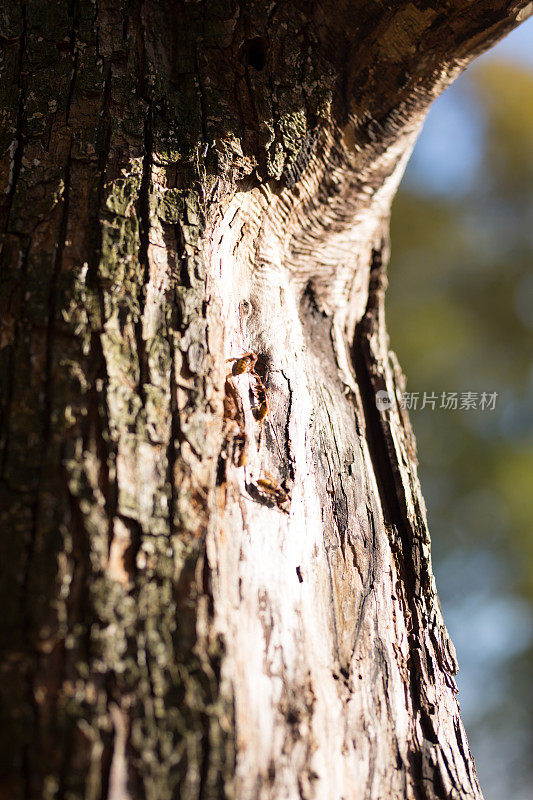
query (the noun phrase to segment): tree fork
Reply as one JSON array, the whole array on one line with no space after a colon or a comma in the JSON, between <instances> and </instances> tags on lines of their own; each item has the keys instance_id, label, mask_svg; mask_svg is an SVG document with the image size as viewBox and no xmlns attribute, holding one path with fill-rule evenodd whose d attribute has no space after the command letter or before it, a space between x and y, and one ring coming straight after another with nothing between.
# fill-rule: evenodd
<instances>
[{"instance_id":1,"label":"tree fork","mask_svg":"<svg viewBox=\"0 0 533 800\"><path fill-rule=\"evenodd\" d=\"M172 2L168 0L5 1L0 20L2 130L0 134L0 351L1 691L0 794L5 798L192 799L222 798L481 798L459 713L454 685L455 657L439 609L430 560L430 545L409 420L398 402L405 381L388 344L384 315L389 207L428 105L472 59L532 13L529 2L367 3ZM256 370L228 377L234 358L256 352ZM393 405L378 410L374 398L387 390ZM260 387L265 388L269 413L257 412Z\"/></svg>"}]
</instances>

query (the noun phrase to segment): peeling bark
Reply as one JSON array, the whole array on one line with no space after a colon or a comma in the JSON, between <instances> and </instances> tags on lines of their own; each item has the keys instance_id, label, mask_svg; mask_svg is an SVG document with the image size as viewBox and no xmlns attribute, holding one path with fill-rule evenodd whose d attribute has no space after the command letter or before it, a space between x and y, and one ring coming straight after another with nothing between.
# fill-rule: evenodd
<instances>
[{"instance_id":1,"label":"peeling bark","mask_svg":"<svg viewBox=\"0 0 533 800\"><path fill-rule=\"evenodd\" d=\"M533 11L528 2L346 3L177 2L166 0L5 1L0 17L0 185L0 457L2 708L0 751L0 796L8 798L168 799L249 798L481 798L456 699L454 651L442 620L431 567L430 544L410 422L398 402L404 379L389 345L384 320L388 220L391 201L428 106L471 60ZM235 360L252 351L258 355L255 371L234 369ZM374 395L384 389L396 401L379 411Z\"/></svg>"}]
</instances>

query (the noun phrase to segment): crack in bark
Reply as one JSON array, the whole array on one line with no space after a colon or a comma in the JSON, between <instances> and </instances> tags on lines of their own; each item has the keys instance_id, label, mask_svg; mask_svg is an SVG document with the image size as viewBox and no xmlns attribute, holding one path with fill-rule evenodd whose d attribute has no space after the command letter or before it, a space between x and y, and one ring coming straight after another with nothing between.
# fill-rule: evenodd
<instances>
[{"instance_id":1,"label":"crack in bark","mask_svg":"<svg viewBox=\"0 0 533 800\"><path fill-rule=\"evenodd\" d=\"M18 57L19 61L16 80L19 91L19 96L16 119L15 146L12 158L10 181L8 185L7 200L5 207L5 220L3 226L4 237L0 244L0 264L6 234L8 230L12 205L21 169L24 150L24 140L23 136L25 117L26 93L23 78L23 65L25 56L27 35L27 3L22 1L21 6L22 32L21 31Z\"/></svg>"},{"instance_id":2,"label":"crack in bark","mask_svg":"<svg viewBox=\"0 0 533 800\"><path fill-rule=\"evenodd\" d=\"M290 380L287 374L282 370L279 371L287 383L288 390L289 394L288 399L288 405L285 417L284 426L285 447L286 459L285 463L288 468L288 476L291 481L294 481L295 474L294 467L294 455L293 457L290 435L290 430L291 414L293 402L293 392Z\"/></svg>"},{"instance_id":3,"label":"crack in bark","mask_svg":"<svg viewBox=\"0 0 533 800\"><path fill-rule=\"evenodd\" d=\"M72 143L71 141L64 170L64 184L63 205L51 269L51 275L48 296L48 315L46 333L43 398L41 437L41 454L35 496L32 506L32 521L21 583L22 605L22 621L23 635L28 651L36 656L36 647L31 634L32 621L30 611L30 583L39 540L39 525L41 520L45 466L52 435L52 409L54 398L53 353L56 324L57 290L63 262L63 256L66 243L71 184ZM34 693L34 685L36 670L33 664L33 669L29 668L26 676L28 705L32 710L32 725L38 738L39 709ZM33 758L26 746L23 751L25 764L23 772L24 792L27 797L31 797L32 765Z\"/></svg>"},{"instance_id":4,"label":"crack in bark","mask_svg":"<svg viewBox=\"0 0 533 800\"><path fill-rule=\"evenodd\" d=\"M28 19L26 2L21 2L21 9L22 28L20 37L16 81L19 93L16 117L14 147L6 202L4 206L4 222L0 224L4 233L0 238L0 277L2 277L2 258L9 228L12 206L19 179L24 151L24 138L26 91L23 79L23 66L26 53ZM1 462L0 474L3 478L8 456L11 425L10 424L11 408L14 394L15 356L21 333L21 322L15 324L15 331L12 351L10 357L8 389L8 395L5 402L2 418L2 432L0 436ZM25 250L20 268L21 278L21 291L25 284L28 255L31 245L31 236Z\"/></svg>"},{"instance_id":5,"label":"crack in bark","mask_svg":"<svg viewBox=\"0 0 533 800\"><path fill-rule=\"evenodd\" d=\"M42 446L36 495L33 506L33 521L23 581L23 595L26 600L29 595L29 581L38 535L38 529L42 500L41 495L45 464L51 437L51 426L52 406L54 398L54 381L52 372L54 339L56 323L56 309L57 303L56 296L66 240L69 208L71 159L72 143L69 148L65 171L65 185L62 212L52 267L50 286L48 296L48 317L46 335L43 398ZM28 633L30 624L28 607L26 604L24 616L24 629Z\"/></svg>"},{"instance_id":6,"label":"crack in bark","mask_svg":"<svg viewBox=\"0 0 533 800\"><path fill-rule=\"evenodd\" d=\"M111 136L112 128L110 111L112 98L111 92L112 82L112 65L108 63L103 82L102 107L96 133L96 140L98 156L98 179L94 203L89 212L89 239L88 266L86 280L88 285L98 292L102 325L105 318L104 305L104 294L98 276L98 269L102 253L102 232L100 220L104 202L104 196L111 146Z\"/></svg>"},{"instance_id":7,"label":"crack in bark","mask_svg":"<svg viewBox=\"0 0 533 800\"><path fill-rule=\"evenodd\" d=\"M375 585L377 562L376 564L377 555L376 528L373 515L367 508L367 516L370 529L372 533L371 558L366 580L362 579L361 571L358 569L362 582L362 597L354 628L353 646L350 661L351 664L357 648L365 614L365 608L368 601L371 597Z\"/></svg>"},{"instance_id":8,"label":"crack in bark","mask_svg":"<svg viewBox=\"0 0 533 800\"><path fill-rule=\"evenodd\" d=\"M16 321L15 328L12 351L10 355L10 361L8 371L9 376L7 397L4 403L4 408L1 423L2 431L0 437L0 449L1 453L0 466L0 475L3 483L10 486L5 476L5 472L8 461L11 432L11 415L15 389L15 371L17 366L15 356L24 332L22 322ZM22 296L23 290L26 286L29 253L31 248L32 241L31 237L23 254L20 269L21 278L19 291ZM14 487L10 487L10 491L15 491Z\"/></svg>"},{"instance_id":9,"label":"crack in bark","mask_svg":"<svg viewBox=\"0 0 533 800\"><path fill-rule=\"evenodd\" d=\"M139 218L140 226L139 261L143 270L143 278L140 290L140 312L134 326L139 370L139 382L138 387L143 406L146 404L146 384L150 382L148 355L145 339L143 333L143 321L148 287L151 279L149 254L151 221L150 216L150 200L152 180L153 156L152 113L152 104L149 100L144 129L144 149L141 180L139 191Z\"/></svg>"},{"instance_id":10,"label":"crack in bark","mask_svg":"<svg viewBox=\"0 0 533 800\"><path fill-rule=\"evenodd\" d=\"M69 6L69 13L72 18L72 25L69 36L73 63L72 74L67 93L65 117L65 127L69 126L70 111L76 83L78 68L79 56L76 44L76 37L78 24L79 6L78 0L73 0Z\"/></svg>"},{"instance_id":11,"label":"crack in bark","mask_svg":"<svg viewBox=\"0 0 533 800\"><path fill-rule=\"evenodd\" d=\"M378 356L370 342L381 334L383 298L385 286L383 252L386 242L382 242L380 248L373 251L367 309L355 332L352 354L362 401L369 448L386 525L392 526L398 531L401 548L393 547L406 592L412 628L407 632L410 640L408 666L411 688L411 699L421 725L426 742L439 745L438 737L424 699L425 691L422 676L426 673L431 676L431 656L427 652L421 628L424 609L419 607L419 587L428 594L429 613L436 599L432 594L424 555L419 552L418 536L409 517L401 479L395 466L397 457L387 429L388 422L380 415L376 403L377 391L385 387L377 360ZM423 742L416 743L410 754L410 762L414 785L421 800L430 800L434 797L445 798L447 794L436 764L432 766L434 794L427 794L424 787L428 777L425 773L429 754ZM417 563L413 555L413 551L417 551ZM415 505L416 513L420 515L420 509Z\"/></svg>"}]
</instances>

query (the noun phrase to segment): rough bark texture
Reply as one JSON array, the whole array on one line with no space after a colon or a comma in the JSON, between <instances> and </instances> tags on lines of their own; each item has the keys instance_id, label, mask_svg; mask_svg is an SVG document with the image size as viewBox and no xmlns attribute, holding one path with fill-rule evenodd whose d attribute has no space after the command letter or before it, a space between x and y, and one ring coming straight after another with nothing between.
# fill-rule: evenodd
<instances>
[{"instance_id":1,"label":"rough bark texture","mask_svg":"<svg viewBox=\"0 0 533 800\"><path fill-rule=\"evenodd\" d=\"M475 56L531 13L531 3L494 1L293 2L130 0L4 0L0 14L1 197L0 326L0 464L2 703L0 798L67 799L345 798L481 798L455 697L455 660L436 598L413 437L398 404L378 412L374 392L384 388L397 397L404 380L387 343L383 308L389 207L428 104ZM260 383L249 371L227 378L234 359L251 350L258 354L257 370L271 409L261 422Z\"/></svg>"}]
</instances>

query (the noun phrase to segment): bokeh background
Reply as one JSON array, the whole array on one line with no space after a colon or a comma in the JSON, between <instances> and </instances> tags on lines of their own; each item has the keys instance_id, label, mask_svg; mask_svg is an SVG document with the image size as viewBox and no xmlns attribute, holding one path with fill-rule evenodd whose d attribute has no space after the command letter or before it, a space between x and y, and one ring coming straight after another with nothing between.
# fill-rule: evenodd
<instances>
[{"instance_id":1,"label":"bokeh background","mask_svg":"<svg viewBox=\"0 0 533 800\"><path fill-rule=\"evenodd\" d=\"M533 800L533 64L533 20L529 20L473 65L433 106L409 164L392 213L392 252L387 312L392 345L407 376L409 392L499 392L495 410L411 410L411 418L418 442L421 482L428 509L436 577L444 615L458 652L460 704L486 800Z\"/></svg>"}]
</instances>

